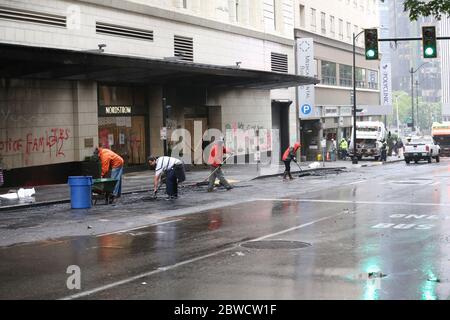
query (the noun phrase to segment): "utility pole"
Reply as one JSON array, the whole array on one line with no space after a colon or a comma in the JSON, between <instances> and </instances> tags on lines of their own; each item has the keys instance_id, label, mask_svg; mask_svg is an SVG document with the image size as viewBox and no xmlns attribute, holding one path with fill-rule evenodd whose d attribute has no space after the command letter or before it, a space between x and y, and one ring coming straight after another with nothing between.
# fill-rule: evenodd
<instances>
[{"instance_id":1,"label":"utility pole","mask_svg":"<svg viewBox=\"0 0 450 320\"><path fill-rule=\"evenodd\" d=\"M412 66L410 70L411 86L411 107L412 125L412 131L415 131L414 114L414 95L413 78L414 70Z\"/></svg>"},{"instance_id":2,"label":"utility pole","mask_svg":"<svg viewBox=\"0 0 450 320\"><path fill-rule=\"evenodd\" d=\"M412 115L412 131L415 131L414 118L414 73L416 73L420 68L426 64L431 63L429 62L424 62L423 64L419 66L415 71L413 67L412 66L409 72L410 72L411 78L411 101L412 111L411 109ZM418 102L416 107L418 108ZM418 122L418 117L417 119L417 124ZM418 112L417 110L417 114L418 116Z\"/></svg>"},{"instance_id":3,"label":"utility pole","mask_svg":"<svg viewBox=\"0 0 450 320\"><path fill-rule=\"evenodd\" d=\"M420 129L419 120L419 83L417 79L416 81L416 115L417 125L418 129Z\"/></svg>"},{"instance_id":4,"label":"utility pole","mask_svg":"<svg viewBox=\"0 0 450 320\"><path fill-rule=\"evenodd\" d=\"M364 33L364 30L357 34L353 33L353 139L353 156L352 163L354 164L358 164L357 150L356 141L356 120L357 116L356 89L356 41L357 37Z\"/></svg>"}]
</instances>

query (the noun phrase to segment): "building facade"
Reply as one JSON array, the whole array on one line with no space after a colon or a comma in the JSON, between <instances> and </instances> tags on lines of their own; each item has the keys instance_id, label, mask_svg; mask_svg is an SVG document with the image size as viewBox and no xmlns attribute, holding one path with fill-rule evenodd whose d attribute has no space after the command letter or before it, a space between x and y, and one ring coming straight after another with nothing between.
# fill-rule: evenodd
<instances>
[{"instance_id":1,"label":"building facade","mask_svg":"<svg viewBox=\"0 0 450 320\"><path fill-rule=\"evenodd\" d=\"M440 49L439 54L442 56L441 61L442 61L441 66L442 96L442 121L450 121L450 43L447 41L440 41ZM443 17L439 23L440 31L440 36L450 36L450 17Z\"/></svg>"},{"instance_id":2,"label":"building facade","mask_svg":"<svg viewBox=\"0 0 450 320\"><path fill-rule=\"evenodd\" d=\"M422 45L422 41L401 41L396 43L392 42L389 45L392 62L393 80L393 90L411 93L411 69L415 70L420 67L413 75L413 79L414 91L426 102L434 103L441 101L441 61L443 62L439 53L437 58L433 59L423 59ZM404 7L403 0L394 0L390 1L385 1L382 6L389 22L389 27L386 35L390 38L413 38L422 36L422 26L428 26L432 25L437 27L437 34L439 34L439 23L432 17L419 17L417 21L410 21L408 12L404 12ZM442 45L442 42L437 44Z\"/></svg>"},{"instance_id":3,"label":"building facade","mask_svg":"<svg viewBox=\"0 0 450 320\"><path fill-rule=\"evenodd\" d=\"M378 2L374 0L357 0L321 1L296 0L296 14L295 37L299 46L296 57L301 61L302 49L302 42L306 39L312 39L312 43L314 55L314 74L321 82L311 89L314 95L312 110L305 108L301 97L304 87L299 88L299 99L298 103L302 145L302 153L309 160L315 160L321 151L321 139L327 139L327 150L331 148L333 139L338 141L342 138L349 139L351 134L353 102L353 35L359 35L356 39L356 76L358 120L384 120L384 116L389 112L390 108L380 106L380 61L366 61L364 54L364 34L359 34L366 28L377 28L379 24ZM302 74L302 61L297 71Z\"/></svg>"},{"instance_id":4,"label":"building facade","mask_svg":"<svg viewBox=\"0 0 450 320\"><path fill-rule=\"evenodd\" d=\"M64 182L68 175L80 174L83 162L98 145L110 148L123 156L128 168L145 166L147 155L171 152L183 138L183 154L192 153L189 162L194 162L199 150L209 138L202 135L208 129L278 129L282 149L297 139L295 99L295 85L314 82L312 78L295 76L294 33L294 0L288 0L131 0L123 1L89 0L70 1L60 0L3 0L0 6L0 53L2 60L0 71L0 152L8 183L19 185ZM182 137L171 140L177 129L187 129L191 135L191 141ZM248 154L254 151L245 146L238 152Z\"/></svg>"}]
</instances>

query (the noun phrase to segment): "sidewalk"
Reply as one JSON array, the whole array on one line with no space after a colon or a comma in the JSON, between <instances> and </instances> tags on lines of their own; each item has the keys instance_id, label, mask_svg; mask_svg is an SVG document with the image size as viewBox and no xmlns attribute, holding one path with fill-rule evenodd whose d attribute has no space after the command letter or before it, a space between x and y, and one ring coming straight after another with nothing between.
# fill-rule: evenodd
<instances>
[{"instance_id":1,"label":"sidewalk","mask_svg":"<svg viewBox=\"0 0 450 320\"><path fill-rule=\"evenodd\" d=\"M32 206L45 205L70 202L70 190L67 184L58 185L36 186L35 188L36 192L35 196L28 199L10 200L0 199L0 211L4 210L19 209ZM224 171L227 179L232 183L237 183L275 176L282 175L284 171L284 165L268 167L261 167L257 172L257 165L228 165L224 166ZM130 173L123 175L122 194L128 194L138 192L150 192L153 188L154 171L146 171ZM312 171L342 168L345 169L355 169L363 167L368 167L382 164L381 162L367 161L362 161L357 165L353 165L351 161L336 161L332 162L325 162L325 168L321 162L320 167L316 169L312 169L307 166L312 162L304 162L300 163L302 170L308 172ZM202 166L194 168L186 173L186 181L182 184L187 185L194 185L205 180L209 175L211 171L207 168ZM293 162L291 166L292 173L296 173L300 172L299 168ZM404 161L396 157L389 157L388 162ZM4 188L0 188L0 194L6 193L10 190Z\"/></svg>"}]
</instances>

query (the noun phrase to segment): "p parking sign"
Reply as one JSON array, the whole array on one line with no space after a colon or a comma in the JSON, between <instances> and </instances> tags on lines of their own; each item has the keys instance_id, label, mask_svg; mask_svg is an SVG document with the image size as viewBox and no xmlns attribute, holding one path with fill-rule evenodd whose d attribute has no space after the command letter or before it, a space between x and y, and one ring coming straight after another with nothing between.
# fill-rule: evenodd
<instances>
[{"instance_id":1,"label":"p parking sign","mask_svg":"<svg viewBox=\"0 0 450 320\"><path fill-rule=\"evenodd\" d=\"M309 104L305 104L301 106L301 110L302 114L307 115L311 113L312 112L312 108Z\"/></svg>"}]
</instances>

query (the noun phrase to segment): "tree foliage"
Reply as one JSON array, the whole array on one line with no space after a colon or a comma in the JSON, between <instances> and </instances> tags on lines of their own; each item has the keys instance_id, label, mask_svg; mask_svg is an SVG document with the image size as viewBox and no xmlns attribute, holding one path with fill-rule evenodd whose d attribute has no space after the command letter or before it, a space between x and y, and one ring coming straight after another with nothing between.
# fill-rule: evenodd
<instances>
[{"instance_id":1,"label":"tree foliage","mask_svg":"<svg viewBox=\"0 0 450 320\"><path fill-rule=\"evenodd\" d=\"M442 122L442 107L441 103L431 103L423 101L422 97L419 97L419 101L418 120L417 117L417 102L415 97L414 102L414 115L415 125L420 127L424 132L429 134L431 131L432 122ZM405 127L407 123L411 121L411 98L408 92L398 91L394 92L393 107L393 114L388 117L388 126L394 128L396 127L396 122L397 106L398 104L399 120L399 127Z\"/></svg>"},{"instance_id":2,"label":"tree foliage","mask_svg":"<svg viewBox=\"0 0 450 320\"><path fill-rule=\"evenodd\" d=\"M422 0L404 0L404 12L409 11L409 16L411 21L417 20L419 16L425 16L423 17L434 16L439 21L443 15L450 15L450 0L430 0L426 1ZM389 0L383 0L386 1L391 1Z\"/></svg>"}]
</instances>

